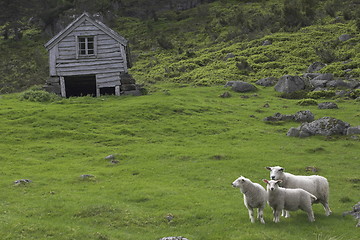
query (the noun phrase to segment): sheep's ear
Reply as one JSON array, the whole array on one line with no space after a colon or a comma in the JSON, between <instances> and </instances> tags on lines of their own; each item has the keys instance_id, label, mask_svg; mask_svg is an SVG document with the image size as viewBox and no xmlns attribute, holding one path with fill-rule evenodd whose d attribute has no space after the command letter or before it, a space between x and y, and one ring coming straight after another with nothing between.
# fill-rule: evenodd
<instances>
[{"instance_id":1,"label":"sheep's ear","mask_svg":"<svg viewBox=\"0 0 360 240\"><path fill-rule=\"evenodd\" d=\"M277 183L278 184L284 181L280 180L277 180L276 184Z\"/></svg>"},{"instance_id":2,"label":"sheep's ear","mask_svg":"<svg viewBox=\"0 0 360 240\"><path fill-rule=\"evenodd\" d=\"M263 179L263 182L267 183L268 185L269 183L269 181L267 179Z\"/></svg>"},{"instance_id":3,"label":"sheep's ear","mask_svg":"<svg viewBox=\"0 0 360 240\"><path fill-rule=\"evenodd\" d=\"M279 171L283 172L284 170L284 168L280 168Z\"/></svg>"},{"instance_id":4,"label":"sheep's ear","mask_svg":"<svg viewBox=\"0 0 360 240\"><path fill-rule=\"evenodd\" d=\"M264 167L268 170L271 171L271 167Z\"/></svg>"}]
</instances>

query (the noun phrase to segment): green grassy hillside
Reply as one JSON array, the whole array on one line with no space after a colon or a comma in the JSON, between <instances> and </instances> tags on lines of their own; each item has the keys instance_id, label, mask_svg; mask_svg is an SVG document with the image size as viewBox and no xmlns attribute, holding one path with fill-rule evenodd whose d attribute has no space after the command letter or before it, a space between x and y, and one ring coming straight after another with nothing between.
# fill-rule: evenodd
<instances>
[{"instance_id":1,"label":"green grassy hillside","mask_svg":"<svg viewBox=\"0 0 360 240\"><path fill-rule=\"evenodd\" d=\"M277 239L355 239L358 234L353 217L341 217L342 212L350 209L359 199L359 139L345 136L325 137L317 136L303 139L286 137L287 130L299 123L283 122L275 125L263 123L262 119L275 113L292 114L300 110L310 109L319 118L325 116L336 117L354 126L359 125L359 102L338 99L339 109L320 110L315 106L300 107L296 101L277 98L272 88L260 88L256 94L240 94L232 92L232 98L219 98L220 94L227 90L222 87L177 87L173 85L158 85L157 92L141 97L110 97L95 98L85 97L55 100L47 103L20 101L18 94L7 95L0 97L1 133L0 148L1 173L0 234L2 239L155 239L167 236L182 236L192 239L273 239L275 235ZM307 223L306 213L295 212L290 219L282 219L279 224L272 223L271 209L267 207L265 213L266 225L250 223L240 192L229 184L242 174L258 183L270 173L263 168L269 165L281 165L292 173L310 175L305 169L310 165L319 169L318 174L327 177L330 183L330 205L334 214L326 218L320 205L314 205L316 223ZM114 154L119 162L115 164L103 159L110 154ZM31 179L33 183L14 185L14 180ZM92 178L80 178L85 174L92 174ZM270 107L264 107L267 102Z\"/></svg>"}]
</instances>

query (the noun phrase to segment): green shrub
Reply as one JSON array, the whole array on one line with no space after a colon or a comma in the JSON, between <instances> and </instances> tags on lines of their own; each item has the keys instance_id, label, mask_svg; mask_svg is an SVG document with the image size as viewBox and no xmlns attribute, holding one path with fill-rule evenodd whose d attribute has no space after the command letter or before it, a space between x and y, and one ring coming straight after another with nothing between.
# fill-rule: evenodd
<instances>
[{"instance_id":1,"label":"green shrub","mask_svg":"<svg viewBox=\"0 0 360 240\"><path fill-rule=\"evenodd\" d=\"M333 90L328 90L324 91L314 91L307 93L307 97L313 99L327 98L331 98L335 96L335 91Z\"/></svg>"},{"instance_id":2,"label":"green shrub","mask_svg":"<svg viewBox=\"0 0 360 240\"><path fill-rule=\"evenodd\" d=\"M24 92L20 95L20 100L26 100L34 102L50 102L58 99L60 98L56 95L52 93L47 92L43 90L36 90L38 89L31 90L31 89Z\"/></svg>"},{"instance_id":3,"label":"green shrub","mask_svg":"<svg viewBox=\"0 0 360 240\"><path fill-rule=\"evenodd\" d=\"M303 99L299 101L298 100L297 105L304 106L316 105L318 104L316 100L312 99Z\"/></svg>"}]
</instances>

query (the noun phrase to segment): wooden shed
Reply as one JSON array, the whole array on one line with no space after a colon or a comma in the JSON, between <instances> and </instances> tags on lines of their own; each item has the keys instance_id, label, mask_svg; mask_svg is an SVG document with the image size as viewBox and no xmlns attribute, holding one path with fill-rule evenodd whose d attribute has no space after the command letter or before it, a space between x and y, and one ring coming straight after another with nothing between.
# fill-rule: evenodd
<instances>
[{"instance_id":1,"label":"wooden shed","mask_svg":"<svg viewBox=\"0 0 360 240\"><path fill-rule=\"evenodd\" d=\"M106 94L111 94L120 95L123 91L132 90L136 90L135 82L128 74L128 69L131 65L129 55L128 41L124 38L101 22L92 18L88 13L84 13L75 20L45 44L45 48L49 51L49 64L50 76L45 85L45 90L56 93L63 97L92 95L93 96L98 96ZM127 89L123 89L124 81Z\"/></svg>"}]
</instances>

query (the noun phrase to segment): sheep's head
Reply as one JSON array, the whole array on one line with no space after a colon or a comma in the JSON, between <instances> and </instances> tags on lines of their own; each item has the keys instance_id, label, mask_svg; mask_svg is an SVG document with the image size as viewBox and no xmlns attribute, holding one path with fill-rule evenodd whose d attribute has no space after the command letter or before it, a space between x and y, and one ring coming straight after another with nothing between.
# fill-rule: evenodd
<instances>
[{"instance_id":1,"label":"sheep's head","mask_svg":"<svg viewBox=\"0 0 360 240\"><path fill-rule=\"evenodd\" d=\"M244 185L250 181L250 180L242 176L240 177L233 182L232 185L234 187L239 188L241 189Z\"/></svg>"},{"instance_id":2,"label":"sheep's head","mask_svg":"<svg viewBox=\"0 0 360 240\"><path fill-rule=\"evenodd\" d=\"M284 168L283 168L279 166L274 166L276 167L266 167L270 172L270 179L273 180L282 180L284 177Z\"/></svg>"},{"instance_id":3,"label":"sheep's head","mask_svg":"<svg viewBox=\"0 0 360 240\"><path fill-rule=\"evenodd\" d=\"M280 182L281 184L282 180L271 180L269 181L265 179L262 180L266 183L267 183L267 190L270 191L276 191L274 190L278 189L279 185Z\"/></svg>"}]
</instances>

